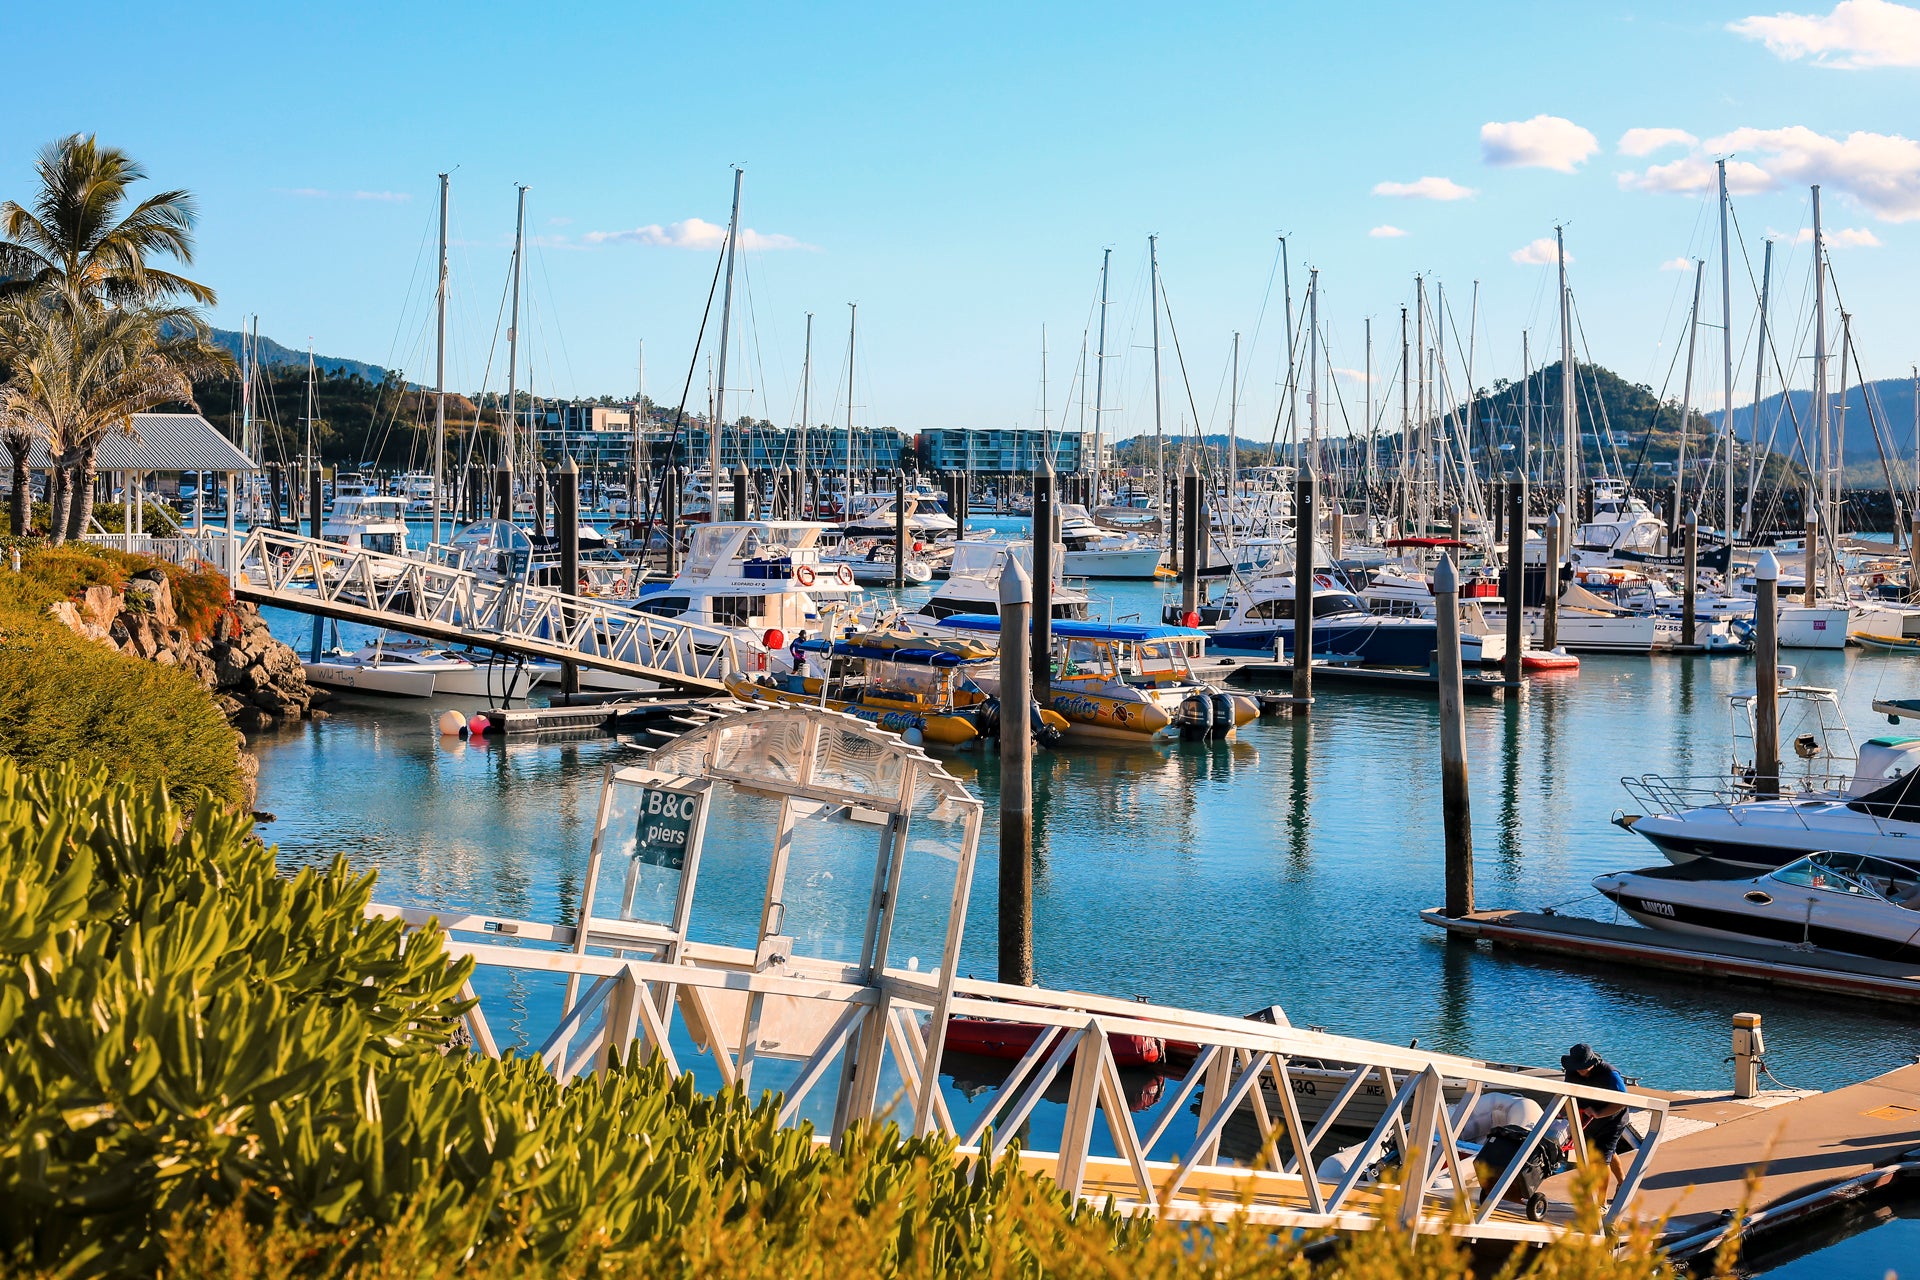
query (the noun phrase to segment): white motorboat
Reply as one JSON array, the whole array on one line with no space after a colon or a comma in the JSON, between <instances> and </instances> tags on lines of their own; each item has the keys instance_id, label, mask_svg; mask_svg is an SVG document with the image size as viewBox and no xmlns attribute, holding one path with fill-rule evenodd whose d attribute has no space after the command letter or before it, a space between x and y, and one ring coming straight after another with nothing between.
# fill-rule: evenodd
<instances>
[{"instance_id":1,"label":"white motorboat","mask_svg":"<svg viewBox=\"0 0 1920 1280\"><path fill-rule=\"evenodd\" d=\"M822 562L818 542L829 526L815 522L763 520L710 523L693 529L686 562L671 582L644 586L638 598L626 602L643 612L692 624L710 633L717 644L728 635L738 641L743 661L752 661L757 669L790 670L789 640L850 622L861 593L850 565ZM696 639L696 648L708 642Z\"/></svg>"},{"instance_id":2,"label":"white motorboat","mask_svg":"<svg viewBox=\"0 0 1920 1280\"><path fill-rule=\"evenodd\" d=\"M353 651L336 648L303 665L310 682L336 688L411 697L446 695L481 697L497 702L523 700L536 681L537 673L529 667L479 666L462 655L421 640L409 638L394 641L382 640Z\"/></svg>"},{"instance_id":3,"label":"white motorboat","mask_svg":"<svg viewBox=\"0 0 1920 1280\"><path fill-rule=\"evenodd\" d=\"M1063 547L1063 568L1065 575L1074 577L1124 579L1154 579L1159 572L1163 553L1158 543L1142 535L1107 530L1097 524L1083 505L1063 502L1060 507L1060 540Z\"/></svg>"},{"instance_id":4,"label":"white motorboat","mask_svg":"<svg viewBox=\"0 0 1920 1280\"><path fill-rule=\"evenodd\" d=\"M359 651L359 655L373 656L381 665L432 667L436 673L434 694L481 697L497 703L523 701L533 688L547 678L558 682L562 668L555 662L503 654L448 649L433 642L412 637L386 638Z\"/></svg>"},{"instance_id":5,"label":"white motorboat","mask_svg":"<svg viewBox=\"0 0 1920 1280\"><path fill-rule=\"evenodd\" d=\"M895 580L895 558L892 538L851 540L842 537L829 547L824 542L819 562L824 566L846 566L852 571L855 583L862 586L891 587ZM922 544L916 542L902 565L902 575L907 586L923 585L934 578L934 567L918 553Z\"/></svg>"},{"instance_id":6,"label":"white motorboat","mask_svg":"<svg viewBox=\"0 0 1920 1280\"><path fill-rule=\"evenodd\" d=\"M1360 597L1342 586L1328 573L1312 575L1312 653L1319 656L1353 658L1366 666L1427 667L1437 645L1437 623L1430 617L1374 614ZM1211 652L1240 656L1294 652L1295 590L1293 574L1266 574L1244 587L1232 589L1222 605L1201 611L1202 625L1213 619L1208 645ZM1469 661L1478 661L1478 640L1474 641L1475 656Z\"/></svg>"},{"instance_id":7,"label":"white motorboat","mask_svg":"<svg viewBox=\"0 0 1920 1280\"><path fill-rule=\"evenodd\" d=\"M922 499L909 492L905 499L905 528L908 538L915 540L931 540L941 537L950 537L958 531L957 521L941 511L934 502ZM896 501L891 497L882 497L874 501L870 509L844 524L843 529L849 537L893 537L896 532Z\"/></svg>"},{"instance_id":8,"label":"white motorboat","mask_svg":"<svg viewBox=\"0 0 1920 1280\"><path fill-rule=\"evenodd\" d=\"M343 649L335 649L322 654L320 658L302 663L309 683L354 692L425 698L433 696L442 667L410 661L382 661L366 656L365 651L349 652Z\"/></svg>"},{"instance_id":9,"label":"white motorboat","mask_svg":"<svg viewBox=\"0 0 1920 1280\"><path fill-rule=\"evenodd\" d=\"M1617 481L1597 480L1594 485L1591 520L1575 527L1572 545L1572 559L1579 565L1604 567L1630 563L1634 559L1663 556L1668 553L1669 533L1666 522L1653 513L1646 503Z\"/></svg>"},{"instance_id":10,"label":"white motorboat","mask_svg":"<svg viewBox=\"0 0 1920 1280\"><path fill-rule=\"evenodd\" d=\"M1729 938L1827 950L1894 961L1920 960L1920 868L1852 852L1820 851L1760 874L1699 861L1603 875L1593 879L1594 887L1640 923L1659 930L1718 938Z\"/></svg>"},{"instance_id":11,"label":"white motorboat","mask_svg":"<svg viewBox=\"0 0 1920 1280\"><path fill-rule=\"evenodd\" d=\"M1001 573L1010 556L1032 573L1032 541L964 540L952 544L954 552L947 578L919 608L917 612L904 619L907 626L924 631L936 626L943 618L963 614L999 616L998 587ZM1088 595L1061 582L1057 572L1052 591L1051 617L1084 620L1090 615Z\"/></svg>"}]
</instances>

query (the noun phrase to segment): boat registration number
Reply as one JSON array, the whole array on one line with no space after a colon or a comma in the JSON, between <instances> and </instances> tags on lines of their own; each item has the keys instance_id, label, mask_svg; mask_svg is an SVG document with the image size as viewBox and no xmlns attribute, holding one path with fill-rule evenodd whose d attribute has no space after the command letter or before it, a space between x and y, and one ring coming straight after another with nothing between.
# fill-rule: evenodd
<instances>
[{"instance_id":1,"label":"boat registration number","mask_svg":"<svg viewBox=\"0 0 1920 1280\"><path fill-rule=\"evenodd\" d=\"M1640 906L1645 913L1671 918L1676 917L1672 904L1641 899Z\"/></svg>"}]
</instances>

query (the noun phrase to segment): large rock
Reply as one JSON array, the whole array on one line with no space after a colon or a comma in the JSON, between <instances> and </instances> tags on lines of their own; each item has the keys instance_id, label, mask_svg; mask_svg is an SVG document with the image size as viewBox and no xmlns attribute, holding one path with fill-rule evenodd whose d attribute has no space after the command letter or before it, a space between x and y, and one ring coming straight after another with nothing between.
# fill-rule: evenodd
<instances>
[{"instance_id":1,"label":"large rock","mask_svg":"<svg viewBox=\"0 0 1920 1280\"><path fill-rule=\"evenodd\" d=\"M126 585L126 606L147 613L160 628L173 628L178 626L178 617L172 596L170 582L156 569L157 577L143 575L132 578Z\"/></svg>"}]
</instances>

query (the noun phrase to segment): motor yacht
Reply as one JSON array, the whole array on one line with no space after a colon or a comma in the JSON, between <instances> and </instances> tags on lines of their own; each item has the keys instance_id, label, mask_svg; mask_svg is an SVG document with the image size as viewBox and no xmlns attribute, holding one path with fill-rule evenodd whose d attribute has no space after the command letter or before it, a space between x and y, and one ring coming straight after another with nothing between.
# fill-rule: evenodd
<instances>
[{"instance_id":1,"label":"motor yacht","mask_svg":"<svg viewBox=\"0 0 1920 1280\"><path fill-rule=\"evenodd\" d=\"M955 614L971 614L997 617L999 612L998 590L1001 573L1009 558L1016 559L1030 574L1032 569L1032 542L1025 540L964 540L954 543L948 577L916 611L904 619L907 625L922 632ZM1089 598L1085 593L1064 583L1057 572L1051 595L1051 616L1056 619L1086 620L1089 615Z\"/></svg>"},{"instance_id":2,"label":"motor yacht","mask_svg":"<svg viewBox=\"0 0 1920 1280\"><path fill-rule=\"evenodd\" d=\"M1593 880L1594 887L1640 923L1655 929L1701 936L1776 943L1904 962L1920 960L1920 871L1915 865L1852 852L1819 851L1760 874L1701 861L1602 875Z\"/></svg>"},{"instance_id":3,"label":"motor yacht","mask_svg":"<svg viewBox=\"0 0 1920 1280\"><path fill-rule=\"evenodd\" d=\"M1347 657L1366 665L1427 667L1437 645L1437 623L1431 618L1374 614L1358 596L1326 573L1315 573L1311 578L1312 654L1318 657ZM1295 596L1294 574L1267 574L1230 593L1209 633L1208 651L1238 656L1294 652Z\"/></svg>"},{"instance_id":4,"label":"motor yacht","mask_svg":"<svg viewBox=\"0 0 1920 1280\"><path fill-rule=\"evenodd\" d=\"M1063 571L1073 577L1123 579L1154 579L1160 571L1163 553L1158 543L1141 534L1120 532L1102 528L1082 504L1064 503L1060 505L1060 540L1063 547Z\"/></svg>"}]
</instances>

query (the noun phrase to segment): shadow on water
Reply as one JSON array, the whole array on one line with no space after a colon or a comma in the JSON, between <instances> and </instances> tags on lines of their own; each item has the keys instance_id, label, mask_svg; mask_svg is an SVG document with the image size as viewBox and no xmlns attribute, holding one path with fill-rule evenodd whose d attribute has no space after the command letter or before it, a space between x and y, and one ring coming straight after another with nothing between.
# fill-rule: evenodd
<instances>
[{"instance_id":1,"label":"shadow on water","mask_svg":"<svg viewBox=\"0 0 1920 1280\"><path fill-rule=\"evenodd\" d=\"M1835 1275L1874 1280L1882 1276L1920 1276L1920 1186L1909 1184L1890 1195L1870 1197L1850 1204L1808 1226L1796 1226L1759 1239L1740 1259L1741 1274L1773 1280L1824 1280Z\"/></svg>"}]
</instances>

